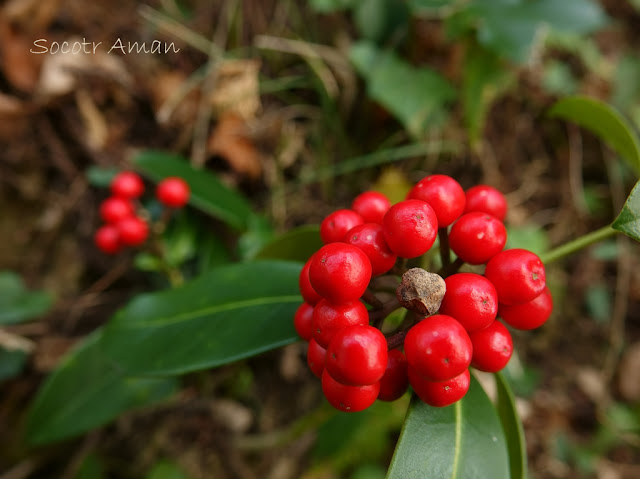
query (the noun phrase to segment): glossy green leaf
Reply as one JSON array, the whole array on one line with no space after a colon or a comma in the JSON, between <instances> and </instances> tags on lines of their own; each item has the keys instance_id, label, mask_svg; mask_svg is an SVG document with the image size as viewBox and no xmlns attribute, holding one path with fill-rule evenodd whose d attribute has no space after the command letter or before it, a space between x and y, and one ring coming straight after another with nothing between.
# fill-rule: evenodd
<instances>
[{"instance_id":1,"label":"glossy green leaf","mask_svg":"<svg viewBox=\"0 0 640 479\"><path fill-rule=\"evenodd\" d=\"M502 424L508 450L510 471L509 479L526 479L527 475L527 454L523 426L517 410L514 395L509 384L501 373L496 373L495 378L497 393L497 409L500 420Z\"/></svg>"},{"instance_id":2,"label":"glossy green leaf","mask_svg":"<svg viewBox=\"0 0 640 479\"><path fill-rule=\"evenodd\" d=\"M0 325L18 323L32 319L46 312L52 306L53 298L49 293L41 291L30 291L26 289L20 276L10 271L0 271Z\"/></svg>"},{"instance_id":3,"label":"glossy green leaf","mask_svg":"<svg viewBox=\"0 0 640 479\"><path fill-rule=\"evenodd\" d=\"M108 355L130 374L146 375L177 374L214 367L285 345L298 339L291 319L302 300L299 294L298 277L302 265L296 262L274 261L258 261L246 263L237 263L219 267L176 289L138 296L116 315L105 328L101 344Z\"/></svg>"},{"instance_id":4,"label":"glossy green leaf","mask_svg":"<svg viewBox=\"0 0 640 479\"><path fill-rule=\"evenodd\" d=\"M622 210L613 223L612 228L623 233L637 241L640 242L640 181L635 185L626 201Z\"/></svg>"},{"instance_id":5,"label":"glossy green leaf","mask_svg":"<svg viewBox=\"0 0 640 479\"><path fill-rule=\"evenodd\" d=\"M460 401L448 407L438 408L428 406L415 397L412 402L388 472L387 479L440 479L509 478L509 461L505 439L500 420L494 406L478 382L472 377L471 386L466 396Z\"/></svg>"},{"instance_id":6,"label":"glossy green leaf","mask_svg":"<svg viewBox=\"0 0 640 479\"><path fill-rule=\"evenodd\" d=\"M108 188L110 184L113 179L121 170L117 168L108 168L95 166L91 166L85 170L85 174L90 184L97 187Z\"/></svg>"},{"instance_id":7,"label":"glossy green leaf","mask_svg":"<svg viewBox=\"0 0 640 479\"><path fill-rule=\"evenodd\" d=\"M640 145L637 136L629 123L617 110L603 102L593 98L578 96L572 96L560 100L553 105L549 111L550 116L570 121L590 131L601 139L620 155L639 176L640 174Z\"/></svg>"},{"instance_id":8,"label":"glossy green leaf","mask_svg":"<svg viewBox=\"0 0 640 479\"><path fill-rule=\"evenodd\" d=\"M21 373L27 358L27 352L20 350L8 350L0 346L0 384L4 381L15 377Z\"/></svg>"},{"instance_id":9,"label":"glossy green leaf","mask_svg":"<svg viewBox=\"0 0 640 479\"><path fill-rule=\"evenodd\" d=\"M27 440L33 444L44 444L75 436L107 423L126 410L142 407L161 401L174 393L177 388L177 380L170 378L157 379L126 377L124 371L102 353L100 342L102 331L98 330L90 335L77 347L68 353L56 369L45 381L31 406L27 420Z\"/></svg>"},{"instance_id":10,"label":"glossy green leaf","mask_svg":"<svg viewBox=\"0 0 640 479\"><path fill-rule=\"evenodd\" d=\"M230 225L238 229L245 229L250 217L254 214L250 204L243 195L222 183L214 174L205 170L193 168L186 159L176 155L158 151L143 151L136 156L133 161L137 168L157 182L169 176L178 176L186 180L191 189L190 204Z\"/></svg>"},{"instance_id":11,"label":"glossy green leaf","mask_svg":"<svg viewBox=\"0 0 640 479\"><path fill-rule=\"evenodd\" d=\"M364 39L370 40L380 44L385 42L391 36L396 35L398 31L406 30L408 26L409 16L408 8L404 0L361 0L354 4L353 15L355 25L361 37Z\"/></svg>"},{"instance_id":12,"label":"glossy green leaf","mask_svg":"<svg viewBox=\"0 0 640 479\"><path fill-rule=\"evenodd\" d=\"M310 257L314 253L324 245L320 237L318 225L304 225L290 230L278 236L272 241L263 247L256 255L256 259L276 259L289 260L301 262L306 262Z\"/></svg>"}]
</instances>

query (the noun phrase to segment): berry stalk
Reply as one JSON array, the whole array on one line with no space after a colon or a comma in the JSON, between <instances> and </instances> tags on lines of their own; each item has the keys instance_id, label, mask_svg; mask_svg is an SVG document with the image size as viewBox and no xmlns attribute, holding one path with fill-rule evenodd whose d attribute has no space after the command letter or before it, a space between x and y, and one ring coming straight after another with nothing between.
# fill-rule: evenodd
<instances>
[{"instance_id":1,"label":"berry stalk","mask_svg":"<svg viewBox=\"0 0 640 479\"><path fill-rule=\"evenodd\" d=\"M606 226L586 234L564 244L548 251L540 256L544 264L547 264L563 258L597 242L601 241L618 233L618 231L614 230L610 224Z\"/></svg>"}]
</instances>

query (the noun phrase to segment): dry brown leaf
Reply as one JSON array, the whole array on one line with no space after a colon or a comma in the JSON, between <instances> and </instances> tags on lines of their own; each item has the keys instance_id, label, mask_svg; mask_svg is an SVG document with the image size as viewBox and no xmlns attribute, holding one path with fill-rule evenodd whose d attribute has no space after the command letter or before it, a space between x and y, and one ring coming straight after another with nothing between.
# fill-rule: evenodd
<instances>
[{"instance_id":1,"label":"dry brown leaf","mask_svg":"<svg viewBox=\"0 0 640 479\"><path fill-rule=\"evenodd\" d=\"M12 96L0 92L0 139L6 140L11 139L15 139L21 137L28 127L28 122L30 111L29 106L24 102Z\"/></svg>"},{"instance_id":2,"label":"dry brown leaf","mask_svg":"<svg viewBox=\"0 0 640 479\"><path fill-rule=\"evenodd\" d=\"M23 33L18 29L0 17L0 56L2 59L2 68L4 75L11 85L17 89L26 92L33 92L38 82L40 67L42 60L39 55L35 55L29 52L33 47L33 41L35 40L28 35Z\"/></svg>"},{"instance_id":3,"label":"dry brown leaf","mask_svg":"<svg viewBox=\"0 0 640 479\"><path fill-rule=\"evenodd\" d=\"M183 123L192 122L196 115L198 107L196 89L191 87L187 84L188 78L183 72L175 70L157 73L149 84L149 89L151 93L153 106L158 123L163 124L174 123Z\"/></svg>"},{"instance_id":4,"label":"dry brown leaf","mask_svg":"<svg viewBox=\"0 0 640 479\"><path fill-rule=\"evenodd\" d=\"M95 150L100 150L105 147L109 136L109 131L106 119L97 106L88 92L83 89L76 91L76 102L80 113L84 121L86 134L86 141L89 147Z\"/></svg>"},{"instance_id":5,"label":"dry brown leaf","mask_svg":"<svg viewBox=\"0 0 640 479\"><path fill-rule=\"evenodd\" d=\"M260 62L256 60L225 60L220 65L217 71L216 86L210 98L214 109L219 113L231 111L246 121L253 119L261 108L259 89L259 76Z\"/></svg>"}]
</instances>

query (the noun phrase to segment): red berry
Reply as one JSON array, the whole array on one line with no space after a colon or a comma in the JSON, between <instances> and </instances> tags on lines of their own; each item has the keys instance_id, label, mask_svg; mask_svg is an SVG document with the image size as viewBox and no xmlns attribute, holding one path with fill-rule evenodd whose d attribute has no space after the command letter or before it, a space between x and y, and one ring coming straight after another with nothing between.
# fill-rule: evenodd
<instances>
[{"instance_id":1,"label":"red berry","mask_svg":"<svg viewBox=\"0 0 640 479\"><path fill-rule=\"evenodd\" d=\"M379 329L367 324L350 326L338 330L333 336L327 349L325 367L334 379L343 384L358 386L371 384L379 382L386 369L388 357L386 338Z\"/></svg>"},{"instance_id":2,"label":"red berry","mask_svg":"<svg viewBox=\"0 0 640 479\"><path fill-rule=\"evenodd\" d=\"M496 290L492 283L481 275L473 273L457 273L445 278L446 292L440 306L439 313L451 316L458 320L469 333L473 331L485 328L495 320L498 310L498 299Z\"/></svg>"},{"instance_id":3,"label":"red berry","mask_svg":"<svg viewBox=\"0 0 640 479\"><path fill-rule=\"evenodd\" d=\"M134 199L140 197L144 191L144 184L141 178L137 173L130 171L123 171L116 175L111 182L110 187L112 195L127 199Z\"/></svg>"},{"instance_id":4,"label":"red berry","mask_svg":"<svg viewBox=\"0 0 640 479\"><path fill-rule=\"evenodd\" d=\"M308 344L307 355L307 363L310 369L314 375L320 378L325 368L326 349L321 346L313 339L311 339Z\"/></svg>"},{"instance_id":5,"label":"red berry","mask_svg":"<svg viewBox=\"0 0 640 479\"><path fill-rule=\"evenodd\" d=\"M427 202L433 209L436 215L439 228L446 227L452 223L463 213L465 206L465 192L458 182L450 176L437 174L427 176L422 179L412 188L407 196L407 199L417 199Z\"/></svg>"},{"instance_id":6,"label":"red berry","mask_svg":"<svg viewBox=\"0 0 640 479\"><path fill-rule=\"evenodd\" d=\"M388 352L388 359L386 369L384 374L380 381L380 389L378 399L385 401L394 401L400 398L408 389L408 384L407 361L405 355L399 349L393 349Z\"/></svg>"},{"instance_id":7,"label":"red berry","mask_svg":"<svg viewBox=\"0 0 640 479\"><path fill-rule=\"evenodd\" d=\"M472 345L468 334L462 325L453 317L445 315L433 315L421 321L410 329L405 337L404 346L405 352L409 365L425 378L434 381L444 381L459 375L469 366L472 356Z\"/></svg>"},{"instance_id":8,"label":"red berry","mask_svg":"<svg viewBox=\"0 0 640 479\"><path fill-rule=\"evenodd\" d=\"M125 218L132 217L135 213L135 209L131 201L123 198L113 196L105 199L100 205L100 217L107 223L116 223Z\"/></svg>"},{"instance_id":9,"label":"red berry","mask_svg":"<svg viewBox=\"0 0 640 479\"><path fill-rule=\"evenodd\" d=\"M114 254L119 252L122 248L122 244L120 241L120 236L117 228L113 225L102 225L95 233L94 238L94 242L101 251L107 254Z\"/></svg>"},{"instance_id":10,"label":"red berry","mask_svg":"<svg viewBox=\"0 0 640 479\"><path fill-rule=\"evenodd\" d=\"M513 343L511 335L508 330L500 321L496 320L487 327L481 330L471 333L470 336L473 346L473 353L471 366L479 370L487 372L497 372L501 370L506 366L510 359L513 351Z\"/></svg>"},{"instance_id":11,"label":"red berry","mask_svg":"<svg viewBox=\"0 0 640 479\"><path fill-rule=\"evenodd\" d=\"M466 190L466 204L464 213L476 211L488 213L503 221L506 215L507 207L507 203L505 197L499 190L487 185L477 185Z\"/></svg>"},{"instance_id":12,"label":"red berry","mask_svg":"<svg viewBox=\"0 0 640 479\"><path fill-rule=\"evenodd\" d=\"M485 263L505 247L507 236L507 232L503 223L498 219L490 214L479 212L472 212L462 215L453 225L449 233L450 247L459 258L468 263L476 265Z\"/></svg>"},{"instance_id":13,"label":"red berry","mask_svg":"<svg viewBox=\"0 0 640 479\"><path fill-rule=\"evenodd\" d=\"M156 195L157 199L163 204L171 208L180 208L186 205L189 199L190 193L190 188L187 182L183 179L179 177L167 177L157 184Z\"/></svg>"},{"instance_id":14,"label":"red berry","mask_svg":"<svg viewBox=\"0 0 640 479\"><path fill-rule=\"evenodd\" d=\"M387 272L396 264L397 256L391 252L385 240L382 225L375 223L364 223L353 228L345 235L344 242L355 246L362 250L370 260L372 268L372 276L376 276Z\"/></svg>"},{"instance_id":15,"label":"red berry","mask_svg":"<svg viewBox=\"0 0 640 479\"><path fill-rule=\"evenodd\" d=\"M365 191L354 198L354 199L350 208L361 216L364 222L381 224L384 215L391 205L390 201L384 194L374 191Z\"/></svg>"},{"instance_id":16,"label":"red berry","mask_svg":"<svg viewBox=\"0 0 640 479\"><path fill-rule=\"evenodd\" d=\"M128 246L137 246L145 242L148 236L149 230L147 223L143 219L133 216L121 220L116 224L120 237L122 243Z\"/></svg>"},{"instance_id":17,"label":"red berry","mask_svg":"<svg viewBox=\"0 0 640 479\"><path fill-rule=\"evenodd\" d=\"M302 269L299 276L299 288L302 296L305 302L309 304L314 305L323 298L319 294L314 289L310 282L309 275L309 271L311 260L310 258L305 264Z\"/></svg>"},{"instance_id":18,"label":"red berry","mask_svg":"<svg viewBox=\"0 0 640 479\"><path fill-rule=\"evenodd\" d=\"M363 223L364 221L360 215L354 211L347 209L341 209L333 212L324 218L320 225L320 235L323 242L325 244L342 241L348 231L355 226Z\"/></svg>"},{"instance_id":19,"label":"red berry","mask_svg":"<svg viewBox=\"0 0 640 479\"><path fill-rule=\"evenodd\" d=\"M386 241L391 251L403 258L414 258L420 256L428 251L436 240L438 224L435 212L425 201L413 199L408 199L391 206L383 218L383 230Z\"/></svg>"},{"instance_id":20,"label":"red berry","mask_svg":"<svg viewBox=\"0 0 640 479\"><path fill-rule=\"evenodd\" d=\"M408 373L409 381L414 391L422 401L434 407L444 407L452 404L458 401L464 397L468 390L470 385L470 374L467 368L462 373L455 377L444 381L431 381L421 377L419 373L409 366Z\"/></svg>"},{"instance_id":21,"label":"red berry","mask_svg":"<svg viewBox=\"0 0 640 479\"><path fill-rule=\"evenodd\" d=\"M357 247L349 244L341 243L331 243L322 247L312 256L309 269L309 279L314 290L321 296L336 304L349 302L359 299L365 291L371 278L371 264L365 253Z\"/></svg>"},{"instance_id":22,"label":"red berry","mask_svg":"<svg viewBox=\"0 0 640 479\"><path fill-rule=\"evenodd\" d=\"M299 336L304 340L309 341L312 337L312 320L314 307L305 302L299 306L294 315L294 326Z\"/></svg>"},{"instance_id":23,"label":"red berry","mask_svg":"<svg viewBox=\"0 0 640 479\"><path fill-rule=\"evenodd\" d=\"M326 369L322 374L322 389L325 396L330 404L337 409L344 412L358 412L366 409L374 403L378 395L380 387L380 383L375 383L371 385L357 386L344 385L332 378Z\"/></svg>"},{"instance_id":24,"label":"red berry","mask_svg":"<svg viewBox=\"0 0 640 479\"><path fill-rule=\"evenodd\" d=\"M489 260L485 269L485 277L491 281L496 289L499 303L510 305L522 303L532 300L542 292L546 285L546 275L544 265L538 256L532 252L524 249L516 248L502 251Z\"/></svg>"},{"instance_id":25,"label":"red berry","mask_svg":"<svg viewBox=\"0 0 640 479\"><path fill-rule=\"evenodd\" d=\"M507 305L501 304L499 307L499 315L504 321L514 328L522 330L529 330L537 328L541 326L547 321L551 314L553 307L553 300L549 289L545 287L542 293L533 299L527 302L513 305Z\"/></svg>"},{"instance_id":26,"label":"red berry","mask_svg":"<svg viewBox=\"0 0 640 479\"><path fill-rule=\"evenodd\" d=\"M312 336L322 347L327 348L331 340L337 331L348 326L357 325L365 325L369 324L369 318L367 309L363 302L358 300L348 303L335 304L323 299L314 308L312 320Z\"/></svg>"}]
</instances>

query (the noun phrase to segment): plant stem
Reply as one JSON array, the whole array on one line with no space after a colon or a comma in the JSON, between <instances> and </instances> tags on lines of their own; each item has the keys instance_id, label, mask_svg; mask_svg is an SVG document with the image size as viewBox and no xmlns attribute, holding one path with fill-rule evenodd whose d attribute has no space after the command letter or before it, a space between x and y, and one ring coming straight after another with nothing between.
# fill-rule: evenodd
<instances>
[{"instance_id":1,"label":"plant stem","mask_svg":"<svg viewBox=\"0 0 640 479\"><path fill-rule=\"evenodd\" d=\"M442 228L439 228L438 232L440 256L442 265L443 268L448 266L451 262L449 241L448 236L448 232L446 227Z\"/></svg>"},{"instance_id":2,"label":"plant stem","mask_svg":"<svg viewBox=\"0 0 640 479\"><path fill-rule=\"evenodd\" d=\"M618 233L618 231L614 230L611 225L608 225L599 229L579 237L549 251L539 256L545 265L576 252L590 245L603 240Z\"/></svg>"}]
</instances>

